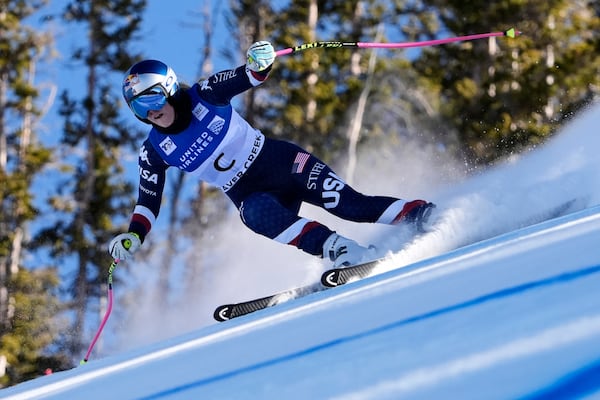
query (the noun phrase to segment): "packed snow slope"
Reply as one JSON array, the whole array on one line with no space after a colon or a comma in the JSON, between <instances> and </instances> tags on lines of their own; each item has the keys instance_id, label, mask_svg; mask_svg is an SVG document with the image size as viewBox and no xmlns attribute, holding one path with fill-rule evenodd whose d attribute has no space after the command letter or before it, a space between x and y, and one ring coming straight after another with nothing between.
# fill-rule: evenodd
<instances>
[{"instance_id":1,"label":"packed snow slope","mask_svg":"<svg viewBox=\"0 0 600 400\"><path fill-rule=\"evenodd\" d=\"M376 241L394 250L375 276L298 299L224 323L210 325L188 334L91 361L86 365L1 390L0 397L10 399L406 399L540 399L600 398L600 205L600 163L597 153L600 148L600 108L596 106L572 123L549 144L439 194L435 228L410 242L402 228L393 228Z\"/></svg>"}]
</instances>

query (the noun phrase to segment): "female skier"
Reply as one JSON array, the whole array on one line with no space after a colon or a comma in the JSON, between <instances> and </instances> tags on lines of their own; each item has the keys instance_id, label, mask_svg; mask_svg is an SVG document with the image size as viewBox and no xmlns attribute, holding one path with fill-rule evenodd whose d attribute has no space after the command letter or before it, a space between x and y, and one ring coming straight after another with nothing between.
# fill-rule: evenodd
<instances>
[{"instance_id":1,"label":"female skier","mask_svg":"<svg viewBox=\"0 0 600 400\"><path fill-rule=\"evenodd\" d=\"M391 224L410 223L419 227L428 219L434 204L421 200L408 201L391 197L365 195L355 191L318 158L293 143L267 138L245 120L232 108L231 98L258 85L268 79L276 54L270 42L260 41L248 48L246 64L233 69L219 72L189 87L180 85L173 70L160 61L146 60L135 64L126 73L122 87L124 99L135 116L141 121L152 126L147 138L142 144L139 155L139 193L127 233L118 234L109 244L109 251L113 258L121 260L129 258L140 247L159 214L167 168L172 166L193 174L198 179L221 188L239 210L243 223L255 232L279 242L292 245L310 254L331 259L335 267L353 265L373 258L372 250L338 234L319 222L298 216L302 201L318 206L343 219L359 222Z\"/></svg>"}]
</instances>

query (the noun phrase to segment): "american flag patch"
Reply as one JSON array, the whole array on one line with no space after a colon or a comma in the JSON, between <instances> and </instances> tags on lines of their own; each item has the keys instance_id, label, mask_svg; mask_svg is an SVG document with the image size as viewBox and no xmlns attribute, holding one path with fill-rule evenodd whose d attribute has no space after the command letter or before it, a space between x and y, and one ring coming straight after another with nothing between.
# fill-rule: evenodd
<instances>
[{"instance_id":1,"label":"american flag patch","mask_svg":"<svg viewBox=\"0 0 600 400\"><path fill-rule=\"evenodd\" d=\"M306 164L306 163L310 157L310 154L302 152L298 152L294 161L292 169L292 173L296 173L297 174L302 173L303 170Z\"/></svg>"}]
</instances>

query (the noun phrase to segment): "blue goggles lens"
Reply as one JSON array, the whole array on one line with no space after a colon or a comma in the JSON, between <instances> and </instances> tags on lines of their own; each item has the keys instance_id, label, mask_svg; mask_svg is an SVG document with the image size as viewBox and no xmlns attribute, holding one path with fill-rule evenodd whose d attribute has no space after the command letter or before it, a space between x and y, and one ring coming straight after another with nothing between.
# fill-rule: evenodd
<instances>
[{"instance_id":1,"label":"blue goggles lens","mask_svg":"<svg viewBox=\"0 0 600 400\"><path fill-rule=\"evenodd\" d=\"M129 104L133 112L139 117L145 120L149 111L152 110L156 111L161 109L167 102L167 98L161 88L156 87L148 90L132 99Z\"/></svg>"}]
</instances>

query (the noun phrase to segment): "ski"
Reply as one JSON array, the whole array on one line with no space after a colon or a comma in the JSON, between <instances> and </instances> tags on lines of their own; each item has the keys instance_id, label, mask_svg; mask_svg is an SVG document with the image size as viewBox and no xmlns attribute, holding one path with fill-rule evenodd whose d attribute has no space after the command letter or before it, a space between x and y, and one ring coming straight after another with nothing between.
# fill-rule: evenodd
<instances>
[{"instance_id":1,"label":"ski","mask_svg":"<svg viewBox=\"0 0 600 400\"><path fill-rule=\"evenodd\" d=\"M222 322L279 304L291 299L305 296L313 293L344 284L352 280L365 278L370 274L382 259L378 259L370 262L347 267L329 269L322 274L320 282L284 291L264 297L243 302L220 305L215 310L213 316L216 321Z\"/></svg>"},{"instance_id":2,"label":"ski","mask_svg":"<svg viewBox=\"0 0 600 400\"><path fill-rule=\"evenodd\" d=\"M321 277L321 282L324 287L335 287L346 283L352 280L361 279L368 277L383 259L378 259L372 261L347 267L342 267L330 269L324 272Z\"/></svg>"},{"instance_id":3,"label":"ski","mask_svg":"<svg viewBox=\"0 0 600 400\"><path fill-rule=\"evenodd\" d=\"M320 282L296 288L283 291L275 294L260 298L238 303L226 304L217 307L214 312L213 316L215 320L222 322L279 304L291 299L301 297L326 289Z\"/></svg>"}]
</instances>

